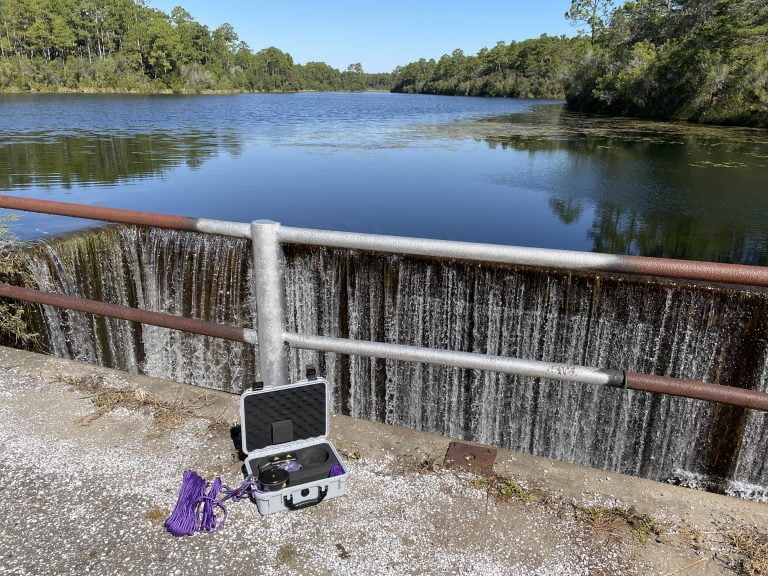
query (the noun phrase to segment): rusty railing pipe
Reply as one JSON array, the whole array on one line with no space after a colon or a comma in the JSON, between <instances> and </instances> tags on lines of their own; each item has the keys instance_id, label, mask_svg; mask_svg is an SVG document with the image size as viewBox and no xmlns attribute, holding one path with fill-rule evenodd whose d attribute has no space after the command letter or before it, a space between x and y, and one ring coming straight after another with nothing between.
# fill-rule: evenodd
<instances>
[{"instance_id":1,"label":"rusty railing pipe","mask_svg":"<svg viewBox=\"0 0 768 576\"><path fill-rule=\"evenodd\" d=\"M87 205L45 200L33 199L4 195L0 195L0 208L26 211L118 223L212 234L217 234L245 238L250 238L250 225L242 223L164 214L149 212Z\"/></svg>"},{"instance_id":2,"label":"rusty railing pipe","mask_svg":"<svg viewBox=\"0 0 768 576\"><path fill-rule=\"evenodd\" d=\"M100 315L187 332L251 344L257 344L257 334L255 330L220 324L212 322L145 310L75 297L23 288L0 282L0 297L22 300L61 308L65 308Z\"/></svg>"},{"instance_id":3,"label":"rusty railing pipe","mask_svg":"<svg viewBox=\"0 0 768 576\"><path fill-rule=\"evenodd\" d=\"M768 412L768 393L755 390L662 376L637 373L627 371L625 375L626 388L630 389L709 401Z\"/></svg>"},{"instance_id":4,"label":"rusty railing pipe","mask_svg":"<svg viewBox=\"0 0 768 576\"><path fill-rule=\"evenodd\" d=\"M360 341L319 336L310 336L287 332L282 336L288 344L295 348L426 363L548 379L556 381L567 381L643 391L696 399L764 411L768 411L768 393L754 390L668 377L651 375L613 369L606 369L487 355L476 353L460 352L378 342Z\"/></svg>"}]
</instances>

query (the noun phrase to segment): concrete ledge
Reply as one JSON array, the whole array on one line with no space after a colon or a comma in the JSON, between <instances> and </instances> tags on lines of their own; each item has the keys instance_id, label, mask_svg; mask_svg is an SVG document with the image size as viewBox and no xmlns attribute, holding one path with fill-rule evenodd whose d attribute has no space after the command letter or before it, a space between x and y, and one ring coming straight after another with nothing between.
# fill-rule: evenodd
<instances>
[{"instance_id":1,"label":"concrete ledge","mask_svg":"<svg viewBox=\"0 0 768 576\"><path fill-rule=\"evenodd\" d=\"M561 501L583 506L634 508L667 524L667 535L644 542L614 523L603 527L571 517L570 511L517 500L492 500L469 475L444 470L439 466L450 438L336 415L332 416L330 437L341 452L352 456L349 495L308 510L262 518L248 502L230 506L230 518L221 532L174 540L160 525L173 506L183 469L195 469L203 476L221 475L225 483L238 484L241 476L226 427L210 424L238 419L238 396L6 348L0 348L0 483L15 492L0 501L0 573L197 574L256 571L266 574L397 574L415 572L426 574L632 574L667 573L734 574L728 567L738 557L726 538L730 530L768 530L768 505L725 497L499 449L495 471L516 478L521 486L542 490ZM65 382L99 375L108 387L142 389L147 396L186 408L187 420L172 429L158 430L149 411L118 408L81 427L78 423L95 409L89 398Z\"/></svg>"}]
</instances>

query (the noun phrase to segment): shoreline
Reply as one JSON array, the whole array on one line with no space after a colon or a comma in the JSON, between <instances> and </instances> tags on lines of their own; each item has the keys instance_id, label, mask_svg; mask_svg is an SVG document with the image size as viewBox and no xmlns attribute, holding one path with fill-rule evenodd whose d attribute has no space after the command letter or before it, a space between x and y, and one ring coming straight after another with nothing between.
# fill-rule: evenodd
<instances>
[{"instance_id":1,"label":"shoreline","mask_svg":"<svg viewBox=\"0 0 768 576\"><path fill-rule=\"evenodd\" d=\"M248 94L287 94L310 93L393 93L387 90L362 90L358 91L342 90L314 90L310 89L278 91L263 91L235 89L215 89L197 90L175 89L150 89L146 90L138 89L84 88L77 89L63 88L53 90L38 90L34 89L26 90L10 88L0 89L0 95L42 94L63 95L75 94L94 95L102 94L117 95L225 95Z\"/></svg>"},{"instance_id":2,"label":"shoreline","mask_svg":"<svg viewBox=\"0 0 768 576\"><path fill-rule=\"evenodd\" d=\"M149 96L213 96L251 94L255 95L317 93L335 93L362 94L366 93L393 94L406 94L387 90L368 89L359 91L339 90L316 90L310 89L283 91L254 91L238 89L208 89L204 90L166 89L150 89L82 88L78 89L62 88L54 90L25 90L10 88L1 88L0 96L7 95L121 95L130 96L134 95ZM566 103L566 110L572 113L579 114L597 119L612 119L632 121L644 121L656 123L685 125L692 126L749 129L761 131L768 131L768 126L749 124L702 122L685 119L664 119L635 116L618 116L591 111L584 111L569 109ZM545 98L508 98L512 100L539 100L543 102L552 100ZM488 96L470 96L470 98L507 98ZM426 96L435 94L413 93L414 96ZM436 95L438 96L455 97L452 95Z\"/></svg>"}]
</instances>

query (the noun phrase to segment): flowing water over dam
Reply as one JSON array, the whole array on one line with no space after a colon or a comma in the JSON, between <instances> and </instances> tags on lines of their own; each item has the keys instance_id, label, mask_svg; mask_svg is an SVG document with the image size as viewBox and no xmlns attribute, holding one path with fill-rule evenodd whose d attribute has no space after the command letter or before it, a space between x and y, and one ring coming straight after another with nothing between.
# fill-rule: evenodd
<instances>
[{"instance_id":1,"label":"flowing water over dam","mask_svg":"<svg viewBox=\"0 0 768 576\"><path fill-rule=\"evenodd\" d=\"M287 328L302 333L373 340L651 373L768 390L768 291L596 273L577 273L291 246L285 247ZM295 379L310 361L332 382L334 409L350 415L482 442L594 467L665 481L681 482L761 500L768 500L768 465L763 457L768 440L768 414L691 400L593 386L403 362L291 350L290 371ZM248 241L153 229L111 227L53 239L30 250L29 265L40 289L241 326L253 326L255 304L250 289L251 253ZM252 346L45 307L40 332L54 355L235 392L259 379L256 352Z\"/></svg>"}]
</instances>

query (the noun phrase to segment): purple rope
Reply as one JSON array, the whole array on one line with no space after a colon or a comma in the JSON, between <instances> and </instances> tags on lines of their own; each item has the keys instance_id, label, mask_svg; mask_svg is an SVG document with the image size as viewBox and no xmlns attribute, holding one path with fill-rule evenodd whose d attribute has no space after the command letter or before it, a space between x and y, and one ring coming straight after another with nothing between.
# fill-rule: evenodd
<instances>
[{"instance_id":1,"label":"purple rope","mask_svg":"<svg viewBox=\"0 0 768 576\"><path fill-rule=\"evenodd\" d=\"M250 477L234 490L224 485L219 477L214 478L206 494L206 481L196 473L192 471L185 471L178 499L174 510L164 523L167 530L174 536L182 536L191 535L196 531L211 532L221 527L226 519L227 511L224 502L231 500L235 502L247 497L257 488L257 483ZM218 508L221 512L221 518L216 518L216 512Z\"/></svg>"},{"instance_id":2,"label":"purple rope","mask_svg":"<svg viewBox=\"0 0 768 576\"><path fill-rule=\"evenodd\" d=\"M252 492L258 490L258 483L249 476L241 485L234 489L232 489L224 484L222 487L222 491L224 495L221 499L217 502L222 505L225 501L230 500L236 502L250 496Z\"/></svg>"},{"instance_id":3,"label":"purple rope","mask_svg":"<svg viewBox=\"0 0 768 576\"><path fill-rule=\"evenodd\" d=\"M200 515L199 531L211 532L215 530L217 522L214 512L215 508L219 507L223 510L224 516L222 519L222 523L226 517L226 508L217 501L216 498L222 486L222 480L217 476L212 483L207 494L198 501L198 506L202 504Z\"/></svg>"},{"instance_id":4,"label":"purple rope","mask_svg":"<svg viewBox=\"0 0 768 576\"><path fill-rule=\"evenodd\" d=\"M182 536L191 535L196 531L211 532L222 526L227 517L227 510L224 504L227 500L236 502L251 495L254 491L258 490L258 484L252 477L248 477L241 485L233 489L223 484L220 478L216 476L206 491L207 482L195 472L187 470L184 474L178 498L174 510L164 523L165 528L174 536ZM342 475L346 472L340 464L334 464L330 471L329 477ZM216 514L217 508L221 513L221 517L217 519Z\"/></svg>"},{"instance_id":5,"label":"purple rope","mask_svg":"<svg viewBox=\"0 0 768 576\"><path fill-rule=\"evenodd\" d=\"M167 530L174 536L183 536L193 534L197 528L196 508L199 500L204 494L206 481L196 473L188 470L184 472L183 479L176 505L170 516L165 520L164 525Z\"/></svg>"}]
</instances>

